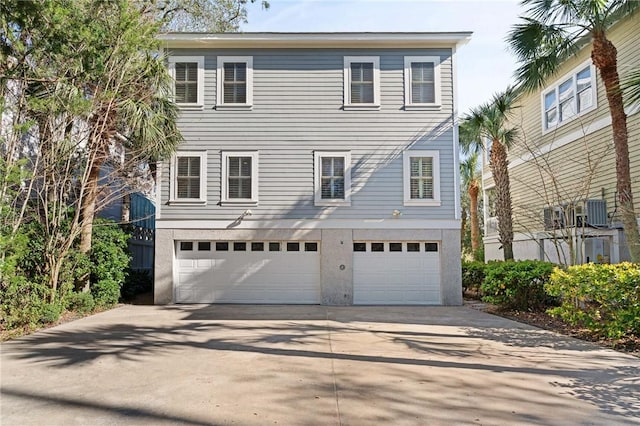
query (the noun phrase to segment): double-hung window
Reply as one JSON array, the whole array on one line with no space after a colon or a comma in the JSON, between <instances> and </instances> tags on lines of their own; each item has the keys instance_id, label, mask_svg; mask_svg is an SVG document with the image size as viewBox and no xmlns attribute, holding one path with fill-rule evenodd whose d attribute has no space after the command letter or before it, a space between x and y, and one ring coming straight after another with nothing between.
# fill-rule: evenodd
<instances>
[{"instance_id":1,"label":"double-hung window","mask_svg":"<svg viewBox=\"0 0 640 426\"><path fill-rule=\"evenodd\" d=\"M316 151L314 155L315 165L314 181L315 185L315 205L320 206L328 206L332 205L341 206L346 206L350 205L351 186L351 159L350 152L338 152Z\"/></svg>"},{"instance_id":2,"label":"double-hung window","mask_svg":"<svg viewBox=\"0 0 640 426\"><path fill-rule=\"evenodd\" d=\"M172 158L170 170L171 190L170 204L202 204L206 203L206 164L207 156L205 151L183 151L178 153Z\"/></svg>"},{"instance_id":3,"label":"double-hung window","mask_svg":"<svg viewBox=\"0 0 640 426\"><path fill-rule=\"evenodd\" d=\"M379 57L352 56L344 58L344 105L346 109L351 108L377 108L380 104L380 73Z\"/></svg>"},{"instance_id":4,"label":"double-hung window","mask_svg":"<svg viewBox=\"0 0 640 426\"><path fill-rule=\"evenodd\" d=\"M595 67L589 62L583 64L561 79L554 85L542 93L542 111L543 131L548 131L567 122L580 115L593 110L596 106L596 98Z\"/></svg>"},{"instance_id":5,"label":"double-hung window","mask_svg":"<svg viewBox=\"0 0 640 426\"><path fill-rule=\"evenodd\" d=\"M405 100L405 108L418 107L439 107L441 103L440 72L440 58L435 56L410 56L404 58Z\"/></svg>"},{"instance_id":6,"label":"double-hung window","mask_svg":"<svg viewBox=\"0 0 640 426\"><path fill-rule=\"evenodd\" d=\"M258 201L258 152L254 151L224 151L222 154L222 193L221 202L229 204L256 205Z\"/></svg>"},{"instance_id":7,"label":"double-hung window","mask_svg":"<svg viewBox=\"0 0 640 426\"><path fill-rule=\"evenodd\" d=\"M404 185L404 205L430 206L440 206L440 200L439 151L405 151L403 155Z\"/></svg>"},{"instance_id":8,"label":"double-hung window","mask_svg":"<svg viewBox=\"0 0 640 426\"><path fill-rule=\"evenodd\" d=\"M168 58L169 72L174 81L173 92L173 98L175 103L182 108L194 108L201 109L204 105L204 57L200 56L172 56Z\"/></svg>"},{"instance_id":9,"label":"double-hung window","mask_svg":"<svg viewBox=\"0 0 640 426\"><path fill-rule=\"evenodd\" d=\"M217 108L232 107L251 107L253 102L253 58L250 56L219 56L217 60Z\"/></svg>"}]
</instances>

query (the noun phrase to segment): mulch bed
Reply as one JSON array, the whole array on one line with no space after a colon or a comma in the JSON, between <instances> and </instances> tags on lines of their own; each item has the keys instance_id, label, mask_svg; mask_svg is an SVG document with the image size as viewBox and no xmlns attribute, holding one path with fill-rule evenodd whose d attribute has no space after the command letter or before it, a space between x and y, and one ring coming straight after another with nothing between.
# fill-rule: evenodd
<instances>
[{"instance_id":1,"label":"mulch bed","mask_svg":"<svg viewBox=\"0 0 640 426\"><path fill-rule=\"evenodd\" d=\"M628 337L621 339L611 339L602 337L587 329L577 326L570 325L559 318L554 317L545 312L533 312L509 310L502 309L497 306L475 300L465 299L465 305L488 313L547 330L582 340L593 342L607 348L630 354L640 358L640 337L634 336Z\"/></svg>"}]
</instances>

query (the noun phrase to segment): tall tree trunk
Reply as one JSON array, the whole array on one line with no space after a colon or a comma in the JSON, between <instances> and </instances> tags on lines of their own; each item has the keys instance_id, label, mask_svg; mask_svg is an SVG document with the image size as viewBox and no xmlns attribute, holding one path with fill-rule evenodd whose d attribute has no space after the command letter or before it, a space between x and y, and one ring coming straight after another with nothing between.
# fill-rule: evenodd
<instances>
[{"instance_id":1,"label":"tall tree trunk","mask_svg":"<svg viewBox=\"0 0 640 426\"><path fill-rule=\"evenodd\" d=\"M640 263L640 236L634 207L631 180L628 142L627 119L624 109L623 99L617 67L617 50L611 41L607 39L604 31L598 31L593 33L593 49L591 54L593 62L600 72L605 88L612 120L613 141L616 155L616 170L618 199L620 204L623 224L626 239L632 261Z\"/></svg>"},{"instance_id":2,"label":"tall tree trunk","mask_svg":"<svg viewBox=\"0 0 640 426\"><path fill-rule=\"evenodd\" d=\"M116 132L116 116L111 104L106 104L99 107L92 121L92 130L89 143L89 151L94 153L93 157L89 159L90 163L90 168L86 186L86 191L83 198L81 208L81 214L82 218L79 251L87 255L91 251L93 220L96 213L96 208L99 185L100 171L108 156L109 144Z\"/></svg>"},{"instance_id":3,"label":"tall tree trunk","mask_svg":"<svg viewBox=\"0 0 640 426\"><path fill-rule=\"evenodd\" d=\"M464 243L466 231L467 223L467 213L465 208L463 207L461 210L461 232L460 237L461 241L461 248L464 249Z\"/></svg>"},{"instance_id":4,"label":"tall tree trunk","mask_svg":"<svg viewBox=\"0 0 640 426\"><path fill-rule=\"evenodd\" d=\"M513 239L512 208L510 192L510 183L508 171L507 152L505 147L499 140L494 139L492 143L490 158L490 168L495 182L496 204L496 211L498 222L498 228L499 240L503 248L504 260L513 260L513 250L512 245Z\"/></svg>"},{"instance_id":5,"label":"tall tree trunk","mask_svg":"<svg viewBox=\"0 0 640 426\"><path fill-rule=\"evenodd\" d=\"M82 221L81 225L79 251L82 253L87 254L90 252L92 243L92 236L93 220L95 215L98 190L98 183L102 162L97 159L91 166L87 182L86 191L83 200L81 210Z\"/></svg>"},{"instance_id":6,"label":"tall tree trunk","mask_svg":"<svg viewBox=\"0 0 640 426\"><path fill-rule=\"evenodd\" d=\"M478 182L474 180L469 186L468 191L470 199L470 215L471 237L471 246L473 255L475 260L478 249L480 245L479 218L478 217L478 199L479 189Z\"/></svg>"}]
</instances>

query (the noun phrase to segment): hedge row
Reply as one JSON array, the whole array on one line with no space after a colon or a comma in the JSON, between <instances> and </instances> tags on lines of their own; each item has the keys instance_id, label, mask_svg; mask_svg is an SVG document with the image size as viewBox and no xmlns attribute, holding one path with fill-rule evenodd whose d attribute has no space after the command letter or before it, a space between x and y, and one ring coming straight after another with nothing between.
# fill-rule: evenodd
<instances>
[{"instance_id":1,"label":"hedge row","mask_svg":"<svg viewBox=\"0 0 640 426\"><path fill-rule=\"evenodd\" d=\"M583 326L602 335L612 338L620 338L627 335L640 336L640 266L628 262L617 264L588 264L569 267L565 270L556 267L545 289L551 295L560 298L561 305L550 310L550 314L559 316L569 323Z\"/></svg>"},{"instance_id":2,"label":"hedge row","mask_svg":"<svg viewBox=\"0 0 640 426\"><path fill-rule=\"evenodd\" d=\"M613 264L587 264L563 268L544 261L528 261L490 262L486 264L479 262L463 262L462 271L462 283L465 291L478 291L484 301L509 309L536 311L546 310L551 314L559 317L571 324L585 327L601 335L613 338L618 338L629 335L640 336L640 266L629 263Z\"/></svg>"}]
</instances>

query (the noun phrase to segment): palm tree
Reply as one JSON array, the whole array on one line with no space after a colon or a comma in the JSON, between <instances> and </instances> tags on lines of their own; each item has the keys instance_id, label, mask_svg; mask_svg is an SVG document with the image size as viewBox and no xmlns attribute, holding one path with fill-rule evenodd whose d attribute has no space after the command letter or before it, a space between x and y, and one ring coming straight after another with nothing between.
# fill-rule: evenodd
<instances>
[{"instance_id":1,"label":"palm tree","mask_svg":"<svg viewBox=\"0 0 640 426\"><path fill-rule=\"evenodd\" d=\"M81 208L82 218L79 251L85 254L91 250L93 222L100 190L100 173L108 161L115 146L141 162L152 162L168 158L176 149L182 138L177 128L178 108L171 100L172 80L161 57L151 52L156 43L157 24L148 21L130 3L100 3L95 13L108 15L119 13L121 25L108 32L110 38L104 38L98 41L104 45L96 47L96 51L104 54L95 62L100 65L88 73L87 84L93 107L88 123L90 130L87 153L89 167L87 183L82 196ZM109 19L104 18L95 24L101 31L108 27Z\"/></svg>"},{"instance_id":2,"label":"palm tree","mask_svg":"<svg viewBox=\"0 0 640 426\"><path fill-rule=\"evenodd\" d=\"M480 244L480 231L478 213L478 199L480 187L479 158L478 152L472 152L460 163L460 169L463 185L466 189L469 197L469 210L471 234L471 248L473 257L475 260Z\"/></svg>"},{"instance_id":3,"label":"palm tree","mask_svg":"<svg viewBox=\"0 0 640 426\"><path fill-rule=\"evenodd\" d=\"M170 99L171 81L161 58L147 57L131 58L118 69L122 71L114 76L105 76L108 80L106 86L111 86L118 90L110 91L104 98L100 92L96 93L97 107L89 122L91 129L91 134L89 142L90 166L86 189L82 202L82 228L80 238L80 251L86 253L90 252L93 218L96 212L99 189L100 171L110 156L109 151L115 146L123 147L129 157L135 157L137 161L153 163L158 160L166 159L175 151L182 139L177 127L178 108Z\"/></svg>"},{"instance_id":4,"label":"palm tree","mask_svg":"<svg viewBox=\"0 0 640 426\"><path fill-rule=\"evenodd\" d=\"M622 214L623 225L631 256L634 261L640 261L640 238L633 202L630 173L627 124L617 64L617 51L615 46L606 36L611 25L632 12L640 6L640 2L632 0L523 0L523 5L529 6L523 23L516 25L509 35L508 41L519 59L520 65L516 72L516 76L523 90L533 91L541 87L548 77L552 76L564 61L577 52L586 40L592 41L591 58L600 75L605 87L612 123L613 142L616 154L617 193Z\"/></svg>"},{"instance_id":5,"label":"palm tree","mask_svg":"<svg viewBox=\"0 0 640 426\"><path fill-rule=\"evenodd\" d=\"M460 128L460 141L464 152L479 151L482 147L482 142L488 140L492 143L489 156L489 165L494 180L496 197L495 206L498 222L498 230L499 240L502 246L505 260L513 260L513 225L509 175L508 170L507 151L514 141L516 134L515 128L509 127L508 120L515 98L515 92L509 89L503 93L495 95L491 101L473 109L464 116Z\"/></svg>"}]
</instances>

